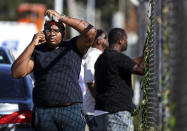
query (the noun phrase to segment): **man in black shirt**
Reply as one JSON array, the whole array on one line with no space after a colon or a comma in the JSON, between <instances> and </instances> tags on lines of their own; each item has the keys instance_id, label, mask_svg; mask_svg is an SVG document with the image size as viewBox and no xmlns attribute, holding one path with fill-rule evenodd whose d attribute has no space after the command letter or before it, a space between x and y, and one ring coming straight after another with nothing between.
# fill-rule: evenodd
<instances>
[{"instance_id":1,"label":"man in black shirt","mask_svg":"<svg viewBox=\"0 0 187 131\"><path fill-rule=\"evenodd\" d=\"M34 73L35 81L35 86L33 90L33 100L34 104L33 117L33 125L36 131L41 131L76 131L84 131L85 124L81 115L82 103L82 95L81 90L79 86L78 80L80 71L82 58L92 44L94 40L96 33L96 29L91 25L85 21L61 15L57 12L53 10L46 10L46 21L44 25L44 31L35 34L32 41L14 63L12 67L12 76L15 78L19 78L23 77L32 72ZM81 34L78 36L73 38L68 41L63 41L65 30L64 24L65 24L77 30Z\"/></svg>"},{"instance_id":2,"label":"man in black shirt","mask_svg":"<svg viewBox=\"0 0 187 131\"><path fill-rule=\"evenodd\" d=\"M132 103L133 92L131 84L131 73L143 75L144 73L144 57L142 56L133 60L121 52L127 49L127 34L123 29L119 28L113 28L109 33L108 42L109 40L109 49L106 49L103 54L100 55L96 62L95 67L96 101L95 109L105 113L104 115L97 116L96 118L103 119L103 129L97 129L104 131L115 131L113 130L122 131L133 131L133 126L131 117Z\"/></svg>"}]
</instances>

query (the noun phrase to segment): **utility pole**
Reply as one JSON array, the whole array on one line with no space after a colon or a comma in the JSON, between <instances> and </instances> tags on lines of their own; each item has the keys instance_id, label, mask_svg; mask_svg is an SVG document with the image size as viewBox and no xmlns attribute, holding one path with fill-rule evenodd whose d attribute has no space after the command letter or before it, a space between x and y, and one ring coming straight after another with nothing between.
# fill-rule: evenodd
<instances>
[{"instance_id":1,"label":"utility pole","mask_svg":"<svg viewBox=\"0 0 187 131\"><path fill-rule=\"evenodd\" d=\"M61 14L63 13L63 0L54 0L54 9Z\"/></svg>"},{"instance_id":2,"label":"utility pole","mask_svg":"<svg viewBox=\"0 0 187 131\"><path fill-rule=\"evenodd\" d=\"M124 28L125 26L125 15L124 10L125 12L125 6L126 0L119 0L118 9L118 11L114 13L112 20L112 27L117 27Z\"/></svg>"},{"instance_id":3,"label":"utility pole","mask_svg":"<svg viewBox=\"0 0 187 131\"><path fill-rule=\"evenodd\" d=\"M76 1L74 0L68 0L67 2L68 6L68 10L69 14L68 15L72 17L77 17L78 12L77 14L77 8ZM70 29L71 33L71 37L73 37L79 35L79 32L72 28Z\"/></svg>"},{"instance_id":4,"label":"utility pole","mask_svg":"<svg viewBox=\"0 0 187 131\"><path fill-rule=\"evenodd\" d=\"M87 0L87 20L90 24L95 25L95 0Z\"/></svg>"}]
</instances>

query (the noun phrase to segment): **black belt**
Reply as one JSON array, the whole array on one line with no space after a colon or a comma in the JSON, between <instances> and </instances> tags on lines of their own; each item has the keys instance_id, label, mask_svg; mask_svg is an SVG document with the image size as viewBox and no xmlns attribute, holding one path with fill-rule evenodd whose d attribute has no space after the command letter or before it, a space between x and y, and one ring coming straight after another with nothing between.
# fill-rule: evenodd
<instances>
[{"instance_id":1,"label":"black belt","mask_svg":"<svg viewBox=\"0 0 187 131\"><path fill-rule=\"evenodd\" d=\"M50 107L65 107L70 106L74 103L65 103L61 104L50 104Z\"/></svg>"}]
</instances>

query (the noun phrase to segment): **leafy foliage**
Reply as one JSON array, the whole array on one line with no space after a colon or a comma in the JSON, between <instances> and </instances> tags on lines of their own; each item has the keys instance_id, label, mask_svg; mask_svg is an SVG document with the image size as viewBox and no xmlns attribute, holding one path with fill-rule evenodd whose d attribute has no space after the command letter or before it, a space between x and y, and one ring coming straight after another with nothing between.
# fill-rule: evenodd
<instances>
[{"instance_id":1,"label":"leafy foliage","mask_svg":"<svg viewBox=\"0 0 187 131\"><path fill-rule=\"evenodd\" d=\"M151 21L148 26L147 32L147 36L145 46L144 54L146 67L145 68L145 74L143 80L143 93L144 93L141 107L142 111L142 121L141 128L146 129L148 129L147 126L148 106L148 92L147 94L149 87L149 81L148 83L149 75L149 65L150 51L150 47L151 31Z\"/></svg>"}]
</instances>

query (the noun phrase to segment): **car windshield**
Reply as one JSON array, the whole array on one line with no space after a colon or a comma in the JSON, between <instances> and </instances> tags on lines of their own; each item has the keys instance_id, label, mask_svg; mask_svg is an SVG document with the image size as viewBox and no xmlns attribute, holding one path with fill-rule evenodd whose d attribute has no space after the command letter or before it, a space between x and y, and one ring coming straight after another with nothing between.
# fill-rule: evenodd
<instances>
[{"instance_id":1,"label":"car windshield","mask_svg":"<svg viewBox=\"0 0 187 131\"><path fill-rule=\"evenodd\" d=\"M14 79L10 76L5 75L7 76L5 77L1 77L0 82L1 83L0 88L0 99L5 99L3 98L8 99L6 98L11 99L24 99L25 97L24 93L25 95L24 79Z\"/></svg>"},{"instance_id":2,"label":"car windshield","mask_svg":"<svg viewBox=\"0 0 187 131\"><path fill-rule=\"evenodd\" d=\"M5 51L4 51L0 49L0 64L10 64L10 60L9 60L7 55L6 55Z\"/></svg>"}]
</instances>

